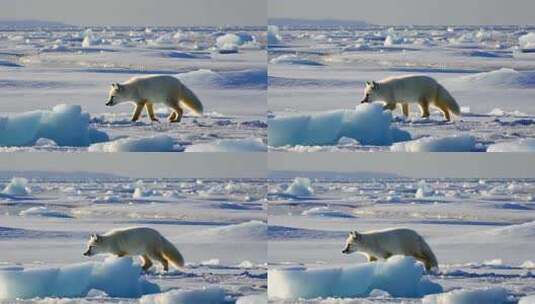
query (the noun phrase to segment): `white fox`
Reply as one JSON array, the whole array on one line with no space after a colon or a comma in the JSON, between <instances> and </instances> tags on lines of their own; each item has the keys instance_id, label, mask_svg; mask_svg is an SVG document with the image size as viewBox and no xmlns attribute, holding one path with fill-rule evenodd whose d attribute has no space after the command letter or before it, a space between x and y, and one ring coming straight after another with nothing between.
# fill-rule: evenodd
<instances>
[{"instance_id":1,"label":"white fox","mask_svg":"<svg viewBox=\"0 0 535 304\"><path fill-rule=\"evenodd\" d=\"M157 231L153 229L144 227L136 227L132 228L128 228L112 230L102 235L94 234L91 235L86 252L82 253L85 257L103 253L110 253L120 257L125 256L141 256L143 263L142 269L146 271L153 265L152 260L155 260L161 263L165 271L168 271L168 264L172 264L175 268L181 268L185 265L183 257L173 244L164 237Z\"/></svg>"},{"instance_id":2,"label":"white fox","mask_svg":"<svg viewBox=\"0 0 535 304\"><path fill-rule=\"evenodd\" d=\"M400 255L411 256L425 264L426 270L438 269L438 263L436 258L430 247L418 233L409 229L385 229L387 230L372 231L360 233L356 231L350 232L342 253L347 254L358 252L365 254L370 262L376 261L378 258L387 259L394 255Z\"/></svg>"},{"instance_id":3,"label":"white fox","mask_svg":"<svg viewBox=\"0 0 535 304\"><path fill-rule=\"evenodd\" d=\"M122 84L116 83L112 84L106 106L114 106L121 103L128 102L134 102L136 106L134 113L132 117L132 121L137 121L144 107L145 107L149 116L152 121L158 121L154 114L153 103L161 103L171 108L172 112L167 119L171 122L180 122L183 114L182 106L187 108L198 115L202 115L203 111L203 105L196 95L176 78L171 76L161 75L154 76L134 77Z\"/></svg>"},{"instance_id":4,"label":"white fox","mask_svg":"<svg viewBox=\"0 0 535 304\"><path fill-rule=\"evenodd\" d=\"M401 104L403 113L406 118L409 114L409 103L415 103L419 105L423 117L430 117L429 105L432 104L441 110L446 120L450 121L451 117L450 112L460 116L460 109L458 104L448 91L433 78L425 76L403 76L387 78L379 81L366 82L365 95L361 103L367 103L377 101L385 101L384 109L394 110L397 104Z\"/></svg>"}]
</instances>

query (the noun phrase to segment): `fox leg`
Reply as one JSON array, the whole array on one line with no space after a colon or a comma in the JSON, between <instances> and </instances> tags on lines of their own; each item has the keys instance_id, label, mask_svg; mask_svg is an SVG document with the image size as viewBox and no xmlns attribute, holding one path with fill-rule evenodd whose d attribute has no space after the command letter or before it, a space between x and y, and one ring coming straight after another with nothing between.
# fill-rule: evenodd
<instances>
[{"instance_id":1,"label":"fox leg","mask_svg":"<svg viewBox=\"0 0 535 304\"><path fill-rule=\"evenodd\" d=\"M426 118L430 116L429 108L429 104L427 100L426 99L422 99L419 103L421 112L421 116L422 118Z\"/></svg>"},{"instance_id":2,"label":"fox leg","mask_svg":"<svg viewBox=\"0 0 535 304\"><path fill-rule=\"evenodd\" d=\"M378 258L374 256L369 256L368 258L368 262L374 262L378 260Z\"/></svg>"},{"instance_id":3,"label":"fox leg","mask_svg":"<svg viewBox=\"0 0 535 304\"><path fill-rule=\"evenodd\" d=\"M415 254L413 257L417 260L423 263L425 267L426 271L430 271L431 270L433 266L431 262L423 255L419 254Z\"/></svg>"},{"instance_id":4,"label":"fox leg","mask_svg":"<svg viewBox=\"0 0 535 304\"><path fill-rule=\"evenodd\" d=\"M147 113L152 121L158 122L159 120L155 117L154 112L153 104L151 102L147 102L145 105Z\"/></svg>"},{"instance_id":5,"label":"fox leg","mask_svg":"<svg viewBox=\"0 0 535 304\"><path fill-rule=\"evenodd\" d=\"M175 115L171 114L173 115L173 119L169 121L172 122L180 122L182 118L183 112L183 110L177 105L173 105L172 108L176 111L173 113L177 113Z\"/></svg>"},{"instance_id":6,"label":"fox leg","mask_svg":"<svg viewBox=\"0 0 535 304\"><path fill-rule=\"evenodd\" d=\"M166 272L169 270L168 264L169 264L167 260L161 253L157 253L154 258L159 262L161 263L163 267Z\"/></svg>"},{"instance_id":7,"label":"fox leg","mask_svg":"<svg viewBox=\"0 0 535 304\"><path fill-rule=\"evenodd\" d=\"M435 105L440 109L443 114L445 119L447 120L445 121L450 121L451 117L450 118L449 108L448 110L447 106L440 104Z\"/></svg>"},{"instance_id":8,"label":"fox leg","mask_svg":"<svg viewBox=\"0 0 535 304\"><path fill-rule=\"evenodd\" d=\"M139 118L144 107L145 103L145 101L141 101L136 103L136 107L133 115L131 120L134 122L136 122Z\"/></svg>"},{"instance_id":9,"label":"fox leg","mask_svg":"<svg viewBox=\"0 0 535 304\"><path fill-rule=\"evenodd\" d=\"M142 257L143 263L142 269L146 272L153 264L151 260L147 255L143 255Z\"/></svg>"},{"instance_id":10,"label":"fox leg","mask_svg":"<svg viewBox=\"0 0 535 304\"><path fill-rule=\"evenodd\" d=\"M403 115L406 117L410 116L409 115L409 104L407 103L403 103L402 106Z\"/></svg>"}]
</instances>

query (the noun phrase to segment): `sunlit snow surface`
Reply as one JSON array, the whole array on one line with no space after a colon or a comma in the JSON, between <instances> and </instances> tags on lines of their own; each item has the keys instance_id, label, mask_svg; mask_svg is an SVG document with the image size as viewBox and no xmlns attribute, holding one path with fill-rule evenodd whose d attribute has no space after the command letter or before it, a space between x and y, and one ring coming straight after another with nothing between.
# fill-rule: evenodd
<instances>
[{"instance_id":1,"label":"sunlit snow surface","mask_svg":"<svg viewBox=\"0 0 535 304\"><path fill-rule=\"evenodd\" d=\"M337 28L280 28L272 32L278 35L269 45L269 107L271 118L280 118L291 115L318 114L341 109L351 110L362 101L365 82L393 76L412 74L422 74L435 78L449 90L462 108L462 116L454 118L452 123L444 122L441 114L433 109L430 119L421 119L417 105L411 105L410 119L404 119L399 108L393 113L392 126L409 132L413 140L430 136L438 140L456 135L475 137L475 147L462 151L485 151L490 144L515 142L523 138L535 138L535 53L531 43L535 28L513 26L509 27L490 26L486 27L400 27L375 26L367 28L341 29ZM342 141L336 144L271 146L271 149L279 151L319 151L390 150L389 146L368 145L363 143ZM459 147L444 150L461 150ZM328 130L330 126L326 124L323 129Z\"/></svg>"},{"instance_id":2,"label":"sunlit snow surface","mask_svg":"<svg viewBox=\"0 0 535 304\"><path fill-rule=\"evenodd\" d=\"M87 294L86 286L106 286L110 291L114 289L111 275L101 276L97 280L86 273L93 265L80 263L96 262L94 269L111 272L120 280L135 280L138 270L127 265L108 267L101 264L108 255L100 255L90 258L83 256L90 233L107 231L118 227L147 226L156 229L173 243L184 256L186 263L184 271L173 269L166 274L159 264L140 277L152 284L157 284L162 293L174 291L157 297L163 298L173 296L195 302L197 298L214 297L213 288L222 288L217 294L223 294L216 303L245 296L265 297L267 281L267 233L265 197L266 185L261 180L249 179L147 179L141 180L118 177L81 174L62 176L41 173L27 176L26 193L0 193L0 280L9 286L19 286L18 289L4 290L0 287L0 297L10 295L54 293L59 294ZM45 283L31 291L25 277L13 277L22 269L41 269L41 275L58 281L65 280L71 282L72 289L57 284L47 287ZM138 303L136 292L123 293L135 297L129 300L103 295L101 291L92 290L86 297L87 301ZM1 176L0 187L14 184L10 176ZM56 278L54 273L59 266L62 277ZM140 261L134 256L133 262L139 266ZM145 298L144 303L149 303L151 298Z\"/></svg>"},{"instance_id":3,"label":"sunlit snow surface","mask_svg":"<svg viewBox=\"0 0 535 304\"><path fill-rule=\"evenodd\" d=\"M107 133L110 141L127 138L150 138L157 135L166 135L172 138L177 148L170 151L183 151L188 145L214 142L218 140L228 140L257 139L266 142L267 80L266 53L266 35L262 28L229 28L225 29L207 28L103 28L99 27L83 28L60 27L56 28L0 28L0 120L32 111L50 111L56 106L62 104L81 106L82 112L89 114L89 128ZM192 89L203 103L205 112L204 117L194 117L186 110L182 123L172 124L167 122L168 111L164 106L156 109L160 123L151 123L144 112L141 119L135 123L130 122L134 106L130 104L122 104L111 108L105 106L111 83L127 81L131 77L151 74L162 74L175 76ZM30 141L8 147L3 144L1 149L5 151L29 150L66 151L86 150L88 144L96 142L82 138L74 144L45 141L37 143ZM233 54L223 54L217 44L217 38L226 35L234 38L223 46L237 49ZM23 122L29 128L39 123L34 119Z\"/></svg>"},{"instance_id":4,"label":"sunlit snow surface","mask_svg":"<svg viewBox=\"0 0 535 304\"><path fill-rule=\"evenodd\" d=\"M453 301L461 298L471 303L505 303L508 298L517 299L522 296L535 294L534 255L535 245L535 180L507 179L419 179L388 177L365 178L315 174L314 176L300 175L298 179L288 174L280 175L274 174L268 191L269 243L270 270L288 269L295 272L295 276L306 276L298 270L309 269L321 269L322 276L310 276L301 290L296 285L285 287L277 283L278 290L273 295L291 298L290 292L320 294L341 293L333 290L325 291L335 279L343 281L343 272L340 278L336 278L336 269L344 269L348 273L352 272L351 267L366 262L366 258L361 254L343 255L342 251L349 231L365 231L399 227L411 228L421 234L429 244L437 257L440 268L439 273L423 275L425 279L441 285L445 293L456 290L453 294L439 296ZM273 299L273 303L421 303L421 299L392 297L383 291L375 291L361 299L309 299L300 301ZM310 194L306 196L289 195L288 191L298 180L309 179ZM372 279L365 276L354 282L347 282L346 286L336 286L336 290L365 289ZM412 278L397 273L399 283ZM485 291L489 288L504 288L505 292ZM430 296L425 303L435 303ZM390 284L390 288L396 284L395 278ZM491 297L495 302L489 302Z\"/></svg>"}]
</instances>

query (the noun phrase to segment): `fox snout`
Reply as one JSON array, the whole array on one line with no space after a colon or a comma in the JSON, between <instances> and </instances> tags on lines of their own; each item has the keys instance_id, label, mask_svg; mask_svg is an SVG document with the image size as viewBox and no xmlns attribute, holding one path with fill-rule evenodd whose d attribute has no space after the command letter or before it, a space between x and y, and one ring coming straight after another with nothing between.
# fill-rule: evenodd
<instances>
[{"instance_id":1,"label":"fox snout","mask_svg":"<svg viewBox=\"0 0 535 304\"><path fill-rule=\"evenodd\" d=\"M84 252L83 255L84 256L91 256L91 250L90 249L86 249L88 250Z\"/></svg>"},{"instance_id":2,"label":"fox snout","mask_svg":"<svg viewBox=\"0 0 535 304\"><path fill-rule=\"evenodd\" d=\"M342 250L342 253L345 254L349 254L349 250L350 249L346 248Z\"/></svg>"},{"instance_id":3,"label":"fox snout","mask_svg":"<svg viewBox=\"0 0 535 304\"><path fill-rule=\"evenodd\" d=\"M365 103L369 103L369 100L367 95L363 100L362 99L360 103L362 104Z\"/></svg>"},{"instance_id":4,"label":"fox snout","mask_svg":"<svg viewBox=\"0 0 535 304\"><path fill-rule=\"evenodd\" d=\"M111 106L115 105L114 101L114 97L116 96L111 96L107 102L104 104L107 106Z\"/></svg>"}]
</instances>

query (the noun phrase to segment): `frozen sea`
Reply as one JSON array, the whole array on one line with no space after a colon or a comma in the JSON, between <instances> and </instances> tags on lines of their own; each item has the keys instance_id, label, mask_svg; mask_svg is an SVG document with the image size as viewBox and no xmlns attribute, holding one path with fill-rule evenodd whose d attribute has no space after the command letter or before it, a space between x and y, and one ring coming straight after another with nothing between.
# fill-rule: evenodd
<instances>
[{"instance_id":1,"label":"frozen sea","mask_svg":"<svg viewBox=\"0 0 535 304\"><path fill-rule=\"evenodd\" d=\"M269 110L271 119L303 114L318 115L332 110L353 109L362 101L365 82L393 76L414 74L432 76L447 88L461 106L462 115L447 124L436 109L429 119L421 119L418 107L412 104L409 119L404 119L399 108L393 112L392 126L409 132L413 140L425 137L436 139L454 136L471 136L475 141L470 147L458 148L464 151L485 151L491 145L498 143L508 143L528 139L532 141L535 135L535 56L533 40L535 29L521 26L449 27L442 26L426 27L409 26L404 27L372 26L363 28L317 28L297 27L271 28L269 36ZM346 141L321 144L301 144L298 139L295 143L270 145L272 151L390 151L390 145L369 145L359 142L350 144ZM333 126L332 121L326 123L318 120L312 129L316 132ZM369 128L376 127L369 123Z\"/></svg>"}]
</instances>

